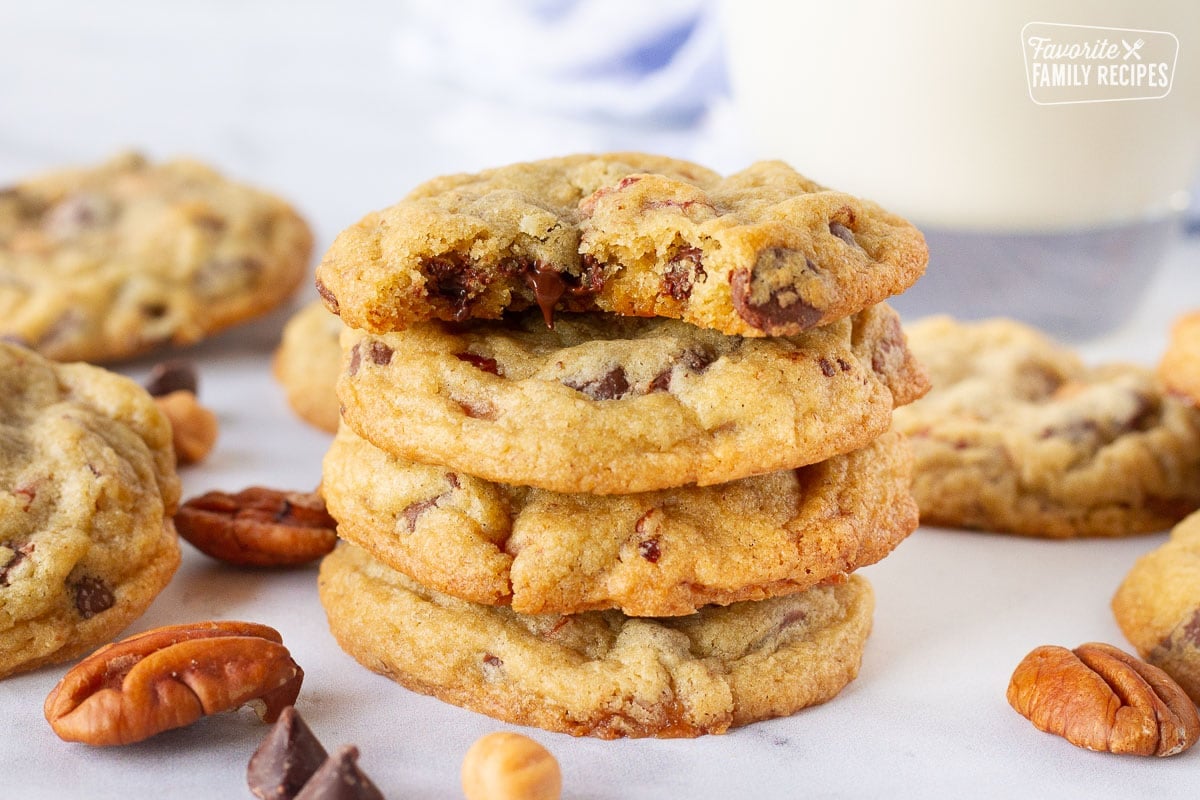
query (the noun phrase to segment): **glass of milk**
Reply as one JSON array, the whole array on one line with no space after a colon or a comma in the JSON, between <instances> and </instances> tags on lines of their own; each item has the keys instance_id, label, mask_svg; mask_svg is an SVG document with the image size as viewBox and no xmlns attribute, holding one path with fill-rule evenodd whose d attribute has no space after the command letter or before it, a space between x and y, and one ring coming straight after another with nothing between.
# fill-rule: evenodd
<instances>
[{"instance_id":1,"label":"glass of milk","mask_svg":"<svg viewBox=\"0 0 1200 800\"><path fill-rule=\"evenodd\" d=\"M833 188L867 197L915 222L925 233L932 253L925 278L893 304L907 317L944 311L966 319L1000 315L1022 318L1065 338L1080 339L1115 328L1128 316L1175 237L1200 157L1200 3L1195 0L1015 0L1008 2L845 0L839 3L780 3L769 0L727 0L721 14L735 99L760 156L782 158L810 177Z\"/></svg>"}]
</instances>

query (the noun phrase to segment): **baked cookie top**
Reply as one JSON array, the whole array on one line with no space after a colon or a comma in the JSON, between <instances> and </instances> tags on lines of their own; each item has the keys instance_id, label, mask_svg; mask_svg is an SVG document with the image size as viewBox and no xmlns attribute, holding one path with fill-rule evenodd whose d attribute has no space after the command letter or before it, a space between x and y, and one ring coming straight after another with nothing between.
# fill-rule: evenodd
<instances>
[{"instance_id":1,"label":"baked cookie top","mask_svg":"<svg viewBox=\"0 0 1200 800\"><path fill-rule=\"evenodd\" d=\"M271 309L291 294L307 273L312 241L308 227L290 206L271 195L230 182L202 164L186 159L153 164L132 153L91 168L65 170L33 178L0 190L0 336L22 343L58 360L105 361L129 357L164 344L186 344Z\"/></svg>"},{"instance_id":2,"label":"baked cookie top","mask_svg":"<svg viewBox=\"0 0 1200 800\"><path fill-rule=\"evenodd\" d=\"M511 722L599 738L697 736L787 714L830 699L856 676L870 629L874 600L870 585L861 577L787 596L704 609L692 615L661 619L631 618L614 611L569 615L520 615L508 608L473 604L431 591L377 562L356 546L345 544L326 557L320 569L319 590L335 638L358 662L412 689Z\"/></svg>"},{"instance_id":3,"label":"baked cookie top","mask_svg":"<svg viewBox=\"0 0 1200 800\"><path fill-rule=\"evenodd\" d=\"M1176 320L1172 328L1169 343L1158 366L1158 375L1169 390L1185 397L1195 404L1200 404L1200 310L1185 315Z\"/></svg>"},{"instance_id":4,"label":"baked cookie top","mask_svg":"<svg viewBox=\"0 0 1200 800\"><path fill-rule=\"evenodd\" d=\"M113 635L136 617L171 577L180 557L170 517L180 497L169 423L145 391L131 380L85 364L58 365L16 345L0 343L0 676L68 658L91 649Z\"/></svg>"},{"instance_id":5,"label":"baked cookie top","mask_svg":"<svg viewBox=\"0 0 1200 800\"><path fill-rule=\"evenodd\" d=\"M896 314L882 305L794 337L742 338L668 319L589 314L564 315L548 330L536 310L496 322L422 323L402 332L374 335L348 328L343 337L344 363L337 389L346 423L378 447L412 461L436 464L489 480L567 493L620 494L726 481L808 464L861 447L889 428L893 406L911 401L927 388L923 372L910 356Z\"/></svg>"},{"instance_id":6,"label":"baked cookie top","mask_svg":"<svg viewBox=\"0 0 1200 800\"><path fill-rule=\"evenodd\" d=\"M711 603L725 604L793 593L881 560L917 527L917 507L910 494L911 456L901 435L889 432L860 450L812 465L717 485L624 495L568 495L490 482L435 466L421 465L386 454L343 426L325 458L321 490L342 536L423 585L474 602L511 605L518 613L569 613L615 607L632 616L685 615Z\"/></svg>"},{"instance_id":7,"label":"baked cookie top","mask_svg":"<svg viewBox=\"0 0 1200 800\"><path fill-rule=\"evenodd\" d=\"M327 305L352 327L378 333L401 330L426 320L496 319L505 311L541 306L548 324L555 309L600 310L635 316L666 316L725 333L747 336L790 335L840 319L907 289L923 274L928 254L922 234L908 222L868 201L821 187L780 162L763 162L725 178L693 163L636 153L570 156L433 179L393 207L369 215L340 234L317 269L317 283Z\"/></svg>"},{"instance_id":8,"label":"baked cookie top","mask_svg":"<svg viewBox=\"0 0 1200 800\"><path fill-rule=\"evenodd\" d=\"M320 301L314 301L296 312L285 325L279 345L273 357L273 373L284 389L287 401L294 412L305 421L331 433L337 430L340 417L339 404L335 389L338 376L341 370L341 349L339 338L344 325L338 317L328 312Z\"/></svg>"},{"instance_id":9,"label":"baked cookie top","mask_svg":"<svg viewBox=\"0 0 1200 800\"><path fill-rule=\"evenodd\" d=\"M1113 598L1112 607L1120 628L1144 659L1168 672L1194 700L1200 705L1200 513L1188 517L1176 526L1167 542L1139 559L1127 575Z\"/></svg>"},{"instance_id":10,"label":"baked cookie top","mask_svg":"<svg viewBox=\"0 0 1200 800\"><path fill-rule=\"evenodd\" d=\"M1200 505L1200 412L1165 392L1149 371L1132 365L1085 366L1075 353L1031 328L1006 319L967 324L943 317L920 321L908 327L909 345L927 368L934 388L923 400L895 413L896 428L909 436L917 458L914 485L922 522L1048 537L1111 536L1163 530Z\"/></svg>"}]
</instances>

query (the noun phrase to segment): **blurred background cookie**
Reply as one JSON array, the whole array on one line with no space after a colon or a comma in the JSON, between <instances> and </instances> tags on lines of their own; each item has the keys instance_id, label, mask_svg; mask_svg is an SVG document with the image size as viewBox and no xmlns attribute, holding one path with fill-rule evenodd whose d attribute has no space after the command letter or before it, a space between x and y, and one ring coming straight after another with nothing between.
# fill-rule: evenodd
<instances>
[{"instance_id":1,"label":"blurred background cookie","mask_svg":"<svg viewBox=\"0 0 1200 800\"><path fill-rule=\"evenodd\" d=\"M1163 530L1200 506L1200 411L1163 390L1149 370L1131 365L1086 366L1075 353L1031 327L1004 318L969 324L938 316L908 326L910 348L928 369L934 387L923 400L895 411L896 428L910 437L917 461L914 489L923 523L1055 538L1078 536L1117 536Z\"/></svg>"},{"instance_id":2,"label":"blurred background cookie","mask_svg":"<svg viewBox=\"0 0 1200 800\"><path fill-rule=\"evenodd\" d=\"M296 414L310 424L332 433L337 430L340 417L339 405L335 387L341 368L341 349L339 337L344 327L340 319L328 311L320 301L313 301L294 314L285 325L280 343L274 355L272 366L275 377L283 387L288 404Z\"/></svg>"},{"instance_id":3,"label":"blurred background cookie","mask_svg":"<svg viewBox=\"0 0 1200 800\"><path fill-rule=\"evenodd\" d=\"M155 164L136 154L125 154L97 166L64 170L35 177L0 190L0 336L27 345L56 360L113 361L165 346L191 344L219 330L261 315L288 299L306 274L313 240L307 225L288 204L266 193L230 181L203 164L183 159Z\"/></svg>"}]
</instances>

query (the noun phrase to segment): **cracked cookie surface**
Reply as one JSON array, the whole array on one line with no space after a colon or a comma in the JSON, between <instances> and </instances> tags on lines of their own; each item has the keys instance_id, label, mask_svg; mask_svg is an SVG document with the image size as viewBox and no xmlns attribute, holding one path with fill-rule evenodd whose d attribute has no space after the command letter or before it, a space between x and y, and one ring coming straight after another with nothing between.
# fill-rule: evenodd
<instances>
[{"instance_id":1,"label":"cracked cookie surface","mask_svg":"<svg viewBox=\"0 0 1200 800\"><path fill-rule=\"evenodd\" d=\"M377 333L397 331L427 320L496 319L505 311L542 306L548 323L555 309L678 318L695 325L742 336L792 335L845 317L908 289L924 272L928 252L922 235L910 223L870 202L819 186L780 162L762 162L724 178L696 164L637 152L562 157L430 180L393 207L372 213L340 234L317 269L318 286L330 309L340 314L349 326Z\"/></svg>"},{"instance_id":2,"label":"cracked cookie surface","mask_svg":"<svg viewBox=\"0 0 1200 800\"><path fill-rule=\"evenodd\" d=\"M671 319L589 314L564 315L548 330L536 310L496 322L424 323L402 332L379 335L348 329L343 335L343 369L337 388L345 422L376 446L407 459L436 464L490 480L568 493L623 494L697 484L705 485L805 465L861 447L889 428L893 406L911 401L927 389L924 373L911 357L895 312L883 305L793 337L748 338L728 336Z\"/></svg>"},{"instance_id":3,"label":"cracked cookie surface","mask_svg":"<svg viewBox=\"0 0 1200 800\"><path fill-rule=\"evenodd\" d=\"M917 507L909 492L912 458L901 435L889 432L860 450L813 465L708 487L691 487L630 495L570 495L489 482L443 468L405 461L379 450L343 426L324 460L322 492L342 538L359 545L387 565L438 591L483 604L509 604L520 613L571 613L614 607L632 616L686 615L709 603L726 604L794 593L881 560L917 527Z\"/></svg>"},{"instance_id":4,"label":"cracked cookie surface","mask_svg":"<svg viewBox=\"0 0 1200 800\"><path fill-rule=\"evenodd\" d=\"M16 345L0 344L0 677L78 656L107 641L140 615L172 576L181 558L171 518L181 492L174 467L170 424L145 391L131 380L85 364L56 364Z\"/></svg>"},{"instance_id":5,"label":"cracked cookie surface","mask_svg":"<svg viewBox=\"0 0 1200 800\"><path fill-rule=\"evenodd\" d=\"M183 345L270 310L291 294L307 273L312 241L308 227L290 206L271 195L233 183L200 163L184 159L154 164L132 153L91 168L70 169L35 177L0 190L0 337L25 344L57 360L107 361L130 357L164 345Z\"/></svg>"},{"instance_id":6,"label":"cracked cookie surface","mask_svg":"<svg viewBox=\"0 0 1200 800\"><path fill-rule=\"evenodd\" d=\"M1191 515L1176 526L1167 542L1139 559L1124 579L1112 601L1114 614L1123 632L1144 659L1167 672L1181 685L1195 703L1200 704L1200 513Z\"/></svg>"},{"instance_id":7,"label":"cracked cookie surface","mask_svg":"<svg viewBox=\"0 0 1200 800\"><path fill-rule=\"evenodd\" d=\"M318 590L338 644L363 665L415 690L499 719L573 734L602 737L684 737L720 732L759 720L782 716L830 699L856 677L870 628L874 601L870 585L861 577L783 597L705 609L682 618L631 618L613 610L571 615L519 615L509 608L473 604L431 591L378 562L354 545L343 544L322 562Z\"/></svg>"},{"instance_id":8,"label":"cracked cookie surface","mask_svg":"<svg viewBox=\"0 0 1200 800\"><path fill-rule=\"evenodd\" d=\"M326 310L322 303L316 300L297 311L285 325L280 344L273 357L273 373L284 389L288 404L297 415L308 423L329 432L336 432L340 417L339 404L336 394L336 381L341 369L341 350L339 338L344 326L340 319Z\"/></svg>"},{"instance_id":9,"label":"cracked cookie surface","mask_svg":"<svg viewBox=\"0 0 1200 800\"><path fill-rule=\"evenodd\" d=\"M1149 371L1133 365L1086 366L1073 352L1033 329L1007 319L964 324L945 317L920 321L907 327L911 349L927 368L934 387L924 399L895 413L896 428L909 436L917 460L914 487L923 523L1059 538L1078 536L1116 536L1164 530L1200 505L1200 412L1165 391Z\"/></svg>"}]
</instances>

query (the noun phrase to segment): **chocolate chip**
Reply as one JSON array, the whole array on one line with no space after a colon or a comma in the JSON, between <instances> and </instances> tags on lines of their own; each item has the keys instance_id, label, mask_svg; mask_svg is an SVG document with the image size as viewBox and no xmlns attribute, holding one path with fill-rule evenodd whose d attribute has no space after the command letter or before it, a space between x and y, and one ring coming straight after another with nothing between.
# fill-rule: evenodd
<instances>
[{"instance_id":1,"label":"chocolate chip","mask_svg":"<svg viewBox=\"0 0 1200 800\"><path fill-rule=\"evenodd\" d=\"M13 554L6 564L0 567L0 587L5 587L9 586L9 575L10 571L18 566L27 556L33 552L35 548L35 544L31 542L15 547L13 542L6 542L3 546L9 549L13 550Z\"/></svg>"},{"instance_id":2,"label":"chocolate chip","mask_svg":"<svg viewBox=\"0 0 1200 800\"><path fill-rule=\"evenodd\" d=\"M503 670L504 662L498 657L489 653L485 653L480 664L481 671L485 680L489 682L495 682L501 680L503 676Z\"/></svg>"},{"instance_id":3,"label":"chocolate chip","mask_svg":"<svg viewBox=\"0 0 1200 800\"><path fill-rule=\"evenodd\" d=\"M371 362L376 365L383 366L390 364L394 353L393 349L381 342L372 340L368 345L367 350L367 355Z\"/></svg>"},{"instance_id":4,"label":"chocolate chip","mask_svg":"<svg viewBox=\"0 0 1200 800\"><path fill-rule=\"evenodd\" d=\"M836 374L836 370L833 364L829 360L824 357L820 357L818 362L824 376L828 377L832 377Z\"/></svg>"},{"instance_id":5,"label":"chocolate chip","mask_svg":"<svg viewBox=\"0 0 1200 800\"><path fill-rule=\"evenodd\" d=\"M327 308L337 315L340 311L340 307L336 296L319 278L315 282L315 289L324 301Z\"/></svg>"},{"instance_id":6,"label":"chocolate chip","mask_svg":"<svg viewBox=\"0 0 1200 800\"><path fill-rule=\"evenodd\" d=\"M1180 641L1200 650L1200 606L1193 613L1192 617L1185 623L1181 625Z\"/></svg>"},{"instance_id":7,"label":"chocolate chip","mask_svg":"<svg viewBox=\"0 0 1200 800\"><path fill-rule=\"evenodd\" d=\"M839 222L832 220L829 224L829 229L832 234L843 241L852 246L860 247L851 229Z\"/></svg>"},{"instance_id":8,"label":"chocolate chip","mask_svg":"<svg viewBox=\"0 0 1200 800\"><path fill-rule=\"evenodd\" d=\"M296 796L294 800L383 800L383 794L357 766L359 750L351 744L340 748L325 760Z\"/></svg>"},{"instance_id":9,"label":"chocolate chip","mask_svg":"<svg viewBox=\"0 0 1200 800\"><path fill-rule=\"evenodd\" d=\"M850 364L844 359L839 357L836 361L840 369L844 372L849 372L852 368Z\"/></svg>"},{"instance_id":10,"label":"chocolate chip","mask_svg":"<svg viewBox=\"0 0 1200 800\"><path fill-rule=\"evenodd\" d=\"M356 375L361 365L361 342L353 344L351 351L348 367L348 373L351 377Z\"/></svg>"},{"instance_id":11,"label":"chocolate chip","mask_svg":"<svg viewBox=\"0 0 1200 800\"><path fill-rule=\"evenodd\" d=\"M477 368L495 375L503 375L496 360L491 358L468 352L455 353L456 358L471 364Z\"/></svg>"},{"instance_id":12,"label":"chocolate chip","mask_svg":"<svg viewBox=\"0 0 1200 800\"><path fill-rule=\"evenodd\" d=\"M668 391L673 373L673 368L667 368L656 375L651 381L648 386L648 393L663 391Z\"/></svg>"},{"instance_id":13,"label":"chocolate chip","mask_svg":"<svg viewBox=\"0 0 1200 800\"><path fill-rule=\"evenodd\" d=\"M247 771L247 782L253 795L264 800L293 800L326 759L328 754L311 730L292 706L287 706L249 760Z\"/></svg>"},{"instance_id":14,"label":"chocolate chip","mask_svg":"<svg viewBox=\"0 0 1200 800\"><path fill-rule=\"evenodd\" d=\"M43 224L48 234L57 239L69 239L79 235L88 229L106 223L115 216L116 208L112 200L106 196L89 192L79 192L68 196L51 208L45 217Z\"/></svg>"},{"instance_id":15,"label":"chocolate chip","mask_svg":"<svg viewBox=\"0 0 1200 800\"><path fill-rule=\"evenodd\" d=\"M693 349L689 348L683 352L680 358L681 363L688 369L695 373L702 373L716 360L714 354L707 350Z\"/></svg>"},{"instance_id":16,"label":"chocolate chip","mask_svg":"<svg viewBox=\"0 0 1200 800\"><path fill-rule=\"evenodd\" d=\"M553 316L555 307L567 289L567 285L560 271L540 261L525 267L521 272L523 279L534 295L535 301L541 310L545 324L549 328L553 328Z\"/></svg>"},{"instance_id":17,"label":"chocolate chip","mask_svg":"<svg viewBox=\"0 0 1200 800\"><path fill-rule=\"evenodd\" d=\"M153 397L160 397L176 391L188 391L194 394L198 394L198 374L195 366L191 361L184 359L175 359L155 364L145 384L146 389Z\"/></svg>"},{"instance_id":18,"label":"chocolate chip","mask_svg":"<svg viewBox=\"0 0 1200 800\"><path fill-rule=\"evenodd\" d=\"M820 321L823 312L804 301L795 288L795 281L801 271L817 272L816 265L799 251L773 246L761 252L752 269L736 269L731 275L732 302L738 314L751 326L772 335L797 332L811 327Z\"/></svg>"},{"instance_id":19,"label":"chocolate chip","mask_svg":"<svg viewBox=\"0 0 1200 800\"><path fill-rule=\"evenodd\" d=\"M663 276L661 293L669 296L678 301L683 301L689 298L695 282L703 282L706 278L706 273L702 265L702 251L696 247L687 246L680 249L669 261Z\"/></svg>"},{"instance_id":20,"label":"chocolate chip","mask_svg":"<svg viewBox=\"0 0 1200 800\"><path fill-rule=\"evenodd\" d=\"M450 253L430 257L420 262L419 268L426 277L427 286L431 286L430 293L449 302L453 310L453 317L457 322L469 318L468 307L470 300L486 287L488 282L488 274L474 265L468 256L455 253Z\"/></svg>"},{"instance_id":21,"label":"chocolate chip","mask_svg":"<svg viewBox=\"0 0 1200 800\"><path fill-rule=\"evenodd\" d=\"M83 619L88 619L112 607L115 603L115 596L109 586L99 578L91 576L85 576L70 586L74 596L74 605Z\"/></svg>"},{"instance_id":22,"label":"chocolate chip","mask_svg":"<svg viewBox=\"0 0 1200 800\"><path fill-rule=\"evenodd\" d=\"M444 495L440 495L408 505L403 511L402 515L410 532L415 531L417 522L422 515L430 509L436 506L438 502Z\"/></svg>"},{"instance_id":23,"label":"chocolate chip","mask_svg":"<svg viewBox=\"0 0 1200 800\"><path fill-rule=\"evenodd\" d=\"M623 367L617 366L601 377L588 381L564 381L564 385L581 392L594 400L620 399L630 391L630 385Z\"/></svg>"},{"instance_id":24,"label":"chocolate chip","mask_svg":"<svg viewBox=\"0 0 1200 800\"><path fill-rule=\"evenodd\" d=\"M660 544L658 538L651 538L639 542L638 547L639 555L650 563L657 563L661 556Z\"/></svg>"}]
</instances>

